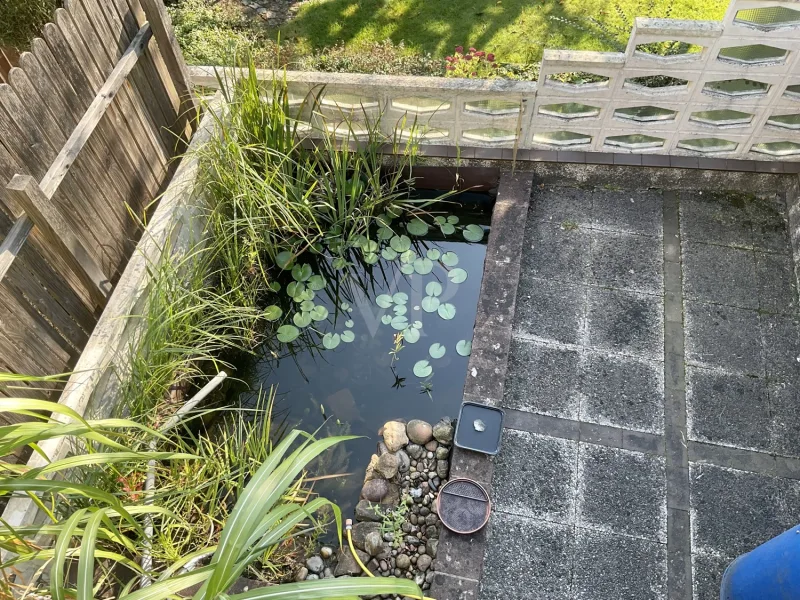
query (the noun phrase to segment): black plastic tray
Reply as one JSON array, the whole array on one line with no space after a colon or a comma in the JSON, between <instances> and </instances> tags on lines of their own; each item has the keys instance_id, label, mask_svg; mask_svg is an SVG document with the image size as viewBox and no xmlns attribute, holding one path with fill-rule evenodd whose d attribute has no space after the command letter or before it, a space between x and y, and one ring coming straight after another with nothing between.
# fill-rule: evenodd
<instances>
[{"instance_id":1,"label":"black plastic tray","mask_svg":"<svg viewBox=\"0 0 800 600\"><path fill-rule=\"evenodd\" d=\"M500 448L504 416L504 410L472 402L463 402L460 411L455 436L455 445L462 448L490 455L495 455L499 452ZM476 420L481 420L485 427L483 431L476 430L474 424Z\"/></svg>"}]
</instances>

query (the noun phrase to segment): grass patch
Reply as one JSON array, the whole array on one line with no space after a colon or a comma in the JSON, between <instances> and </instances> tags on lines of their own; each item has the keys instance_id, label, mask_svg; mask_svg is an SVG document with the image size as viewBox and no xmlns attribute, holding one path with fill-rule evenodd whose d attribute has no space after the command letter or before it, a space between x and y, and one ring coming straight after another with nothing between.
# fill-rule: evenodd
<instances>
[{"instance_id":1,"label":"grass patch","mask_svg":"<svg viewBox=\"0 0 800 600\"><path fill-rule=\"evenodd\" d=\"M27 50L31 40L37 35L41 29L51 18L56 9L61 6L61 0L3 0L0 4L0 47L10 47L20 51Z\"/></svg>"}]
</instances>

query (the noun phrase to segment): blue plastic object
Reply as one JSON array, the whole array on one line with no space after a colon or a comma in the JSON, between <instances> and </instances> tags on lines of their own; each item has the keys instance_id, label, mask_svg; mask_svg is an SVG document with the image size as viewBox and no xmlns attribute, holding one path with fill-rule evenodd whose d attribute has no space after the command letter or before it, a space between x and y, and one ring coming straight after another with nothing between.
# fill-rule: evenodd
<instances>
[{"instance_id":1,"label":"blue plastic object","mask_svg":"<svg viewBox=\"0 0 800 600\"><path fill-rule=\"evenodd\" d=\"M800 598L800 524L763 544L746 554L740 556L731 563L723 574L720 596L720 600L796 600Z\"/></svg>"}]
</instances>

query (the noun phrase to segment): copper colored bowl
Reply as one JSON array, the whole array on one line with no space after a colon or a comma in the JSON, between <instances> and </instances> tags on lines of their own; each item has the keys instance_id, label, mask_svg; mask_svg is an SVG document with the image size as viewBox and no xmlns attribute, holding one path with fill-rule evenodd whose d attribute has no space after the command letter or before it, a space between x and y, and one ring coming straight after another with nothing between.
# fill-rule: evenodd
<instances>
[{"instance_id":1,"label":"copper colored bowl","mask_svg":"<svg viewBox=\"0 0 800 600\"><path fill-rule=\"evenodd\" d=\"M491 501L487 492L478 482L465 478L458 478L449 481L440 488L436 501L436 510L443 525L453 532L461 534L469 534L477 532L485 526L489 519L491 511Z\"/></svg>"}]
</instances>

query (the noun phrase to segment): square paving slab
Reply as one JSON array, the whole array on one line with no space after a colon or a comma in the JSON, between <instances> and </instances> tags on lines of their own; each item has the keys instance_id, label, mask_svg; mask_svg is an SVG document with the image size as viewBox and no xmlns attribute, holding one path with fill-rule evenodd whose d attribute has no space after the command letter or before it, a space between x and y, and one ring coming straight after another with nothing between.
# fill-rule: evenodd
<instances>
[{"instance_id":1,"label":"square paving slab","mask_svg":"<svg viewBox=\"0 0 800 600\"><path fill-rule=\"evenodd\" d=\"M718 600L721 573L734 558L800 522L800 320L796 279L783 192L766 190L759 197L725 189L724 183L682 190L615 189L616 181L594 187L533 185L521 261L502 407L507 411L502 450L493 460L491 488L494 510L485 538L482 575L475 578L479 599L618 600Z\"/></svg>"}]
</instances>

